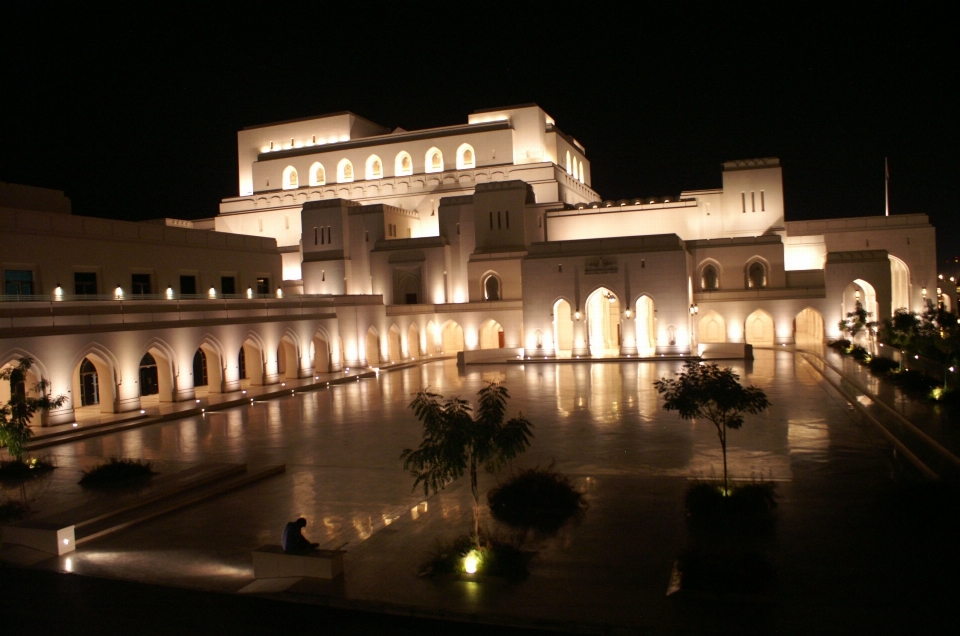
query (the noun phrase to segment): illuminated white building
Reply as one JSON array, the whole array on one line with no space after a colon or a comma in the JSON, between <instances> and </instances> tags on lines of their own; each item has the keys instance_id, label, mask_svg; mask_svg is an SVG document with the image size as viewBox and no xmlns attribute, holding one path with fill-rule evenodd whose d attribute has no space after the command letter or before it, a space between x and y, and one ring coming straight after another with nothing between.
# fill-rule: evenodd
<instances>
[{"instance_id":1,"label":"illuminated white building","mask_svg":"<svg viewBox=\"0 0 960 636\"><path fill-rule=\"evenodd\" d=\"M473 113L465 125L415 131L387 130L350 112L251 128L238 133L239 196L223 200L217 217L195 222L129 223L72 217L59 199L23 207L9 191L0 205L4 237L33 247L3 265L8 296L0 308L0 366L24 354L38 360L37 376L51 380L53 392L74 395L68 408L50 415L50 423L71 421L78 407L123 412L153 400L180 400L356 366L375 366L433 354L464 351L466 359L530 357L642 357L678 354L745 343L761 346L820 343L839 334L837 323L859 301L880 319L902 306L919 312L937 290L935 231L923 214L802 221L786 221L780 161L770 158L723 163L721 189L686 191L672 197L604 201L591 187L591 167L584 148L535 104ZM92 400L91 377L98 383L99 399Z\"/></svg>"}]
</instances>

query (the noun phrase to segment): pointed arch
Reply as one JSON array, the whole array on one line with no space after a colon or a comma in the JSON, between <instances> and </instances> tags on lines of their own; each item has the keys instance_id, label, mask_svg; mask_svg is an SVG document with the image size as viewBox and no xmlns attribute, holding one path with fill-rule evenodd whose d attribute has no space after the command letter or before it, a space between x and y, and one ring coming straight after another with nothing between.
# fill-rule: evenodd
<instances>
[{"instance_id":1,"label":"pointed arch","mask_svg":"<svg viewBox=\"0 0 960 636\"><path fill-rule=\"evenodd\" d=\"M390 328L388 332L387 343L387 350L389 362L394 363L400 362L403 358L402 351L402 347L400 330L395 323Z\"/></svg>"},{"instance_id":2,"label":"pointed arch","mask_svg":"<svg viewBox=\"0 0 960 636\"><path fill-rule=\"evenodd\" d=\"M906 263L901 259L893 255L888 255L891 267L891 315L899 308L911 309L910 270Z\"/></svg>"},{"instance_id":3,"label":"pointed arch","mask_svg":"<svg viewBox=\"0 0 960 636\"><path fill-rule=\"evenodd\" d=\"M640 294L635 304L635 323L637 348L640 356L650 356L654 355L657 345L656 308L654 299L648 294Z\"/></svg>"},{"instance_id":4,"label":"pointed arch","mask_svg":"<svg viewBox=\"0 0 960 636\"><path fill-rule=\"evenodd\" d=\"M368 180L374 180L383 178L384 169L382 161L378 155L372 154L367 158L365 166L365 178Z\"/></svg>"},{"instance_id":5,"label":"pointed arch","mask_svg":"<svg viewBox=\"0 0 960 636\"><path fill-rule=\"evenodd\" d=\"M218 339L209 334L204 334L197 344L197 350L202 351L205 355L206 360L207 382L207 389L210 394L225 392L226 374L226 370L225 366L226 362L225 349Z\"/></svg>"},{"instance_id":6,"label":"pointed arch","mask_svg":"<svg viewBox=\"0 0 960 636\"><path fill-rule=\"evenodd\" d=\"M619 350L622 340L620 313L621 309L621 302L619 296L607 287L602 286L597 288L588 295L585 305L587 339L591 355L601 357L611 355L619 355Z\"/></svg>"},{"instance_id":7,"label":"pointed arch","mask_svg":"<svg viewBox=\"0 0 960 636\"><path fill-rule=\"evenodd\" d=\"M395 162L395 176L408 176L413 174L413 163L411 155L405 151L401 151L396 155Z\"/></svg>"},{"instance_id":8,"label":"pointed arch","mask_svg":"<svg viewBox=\"0 0 960 636\"><path fill-rule=\"evenodd\" d=\"M491 270L484 273L481 277L482 282L481 287L482 298L487 301L498 301L503 300L503 288L501 276L496 272Z\"/></svg>"},{"instance_id":9,"label":"pointed arch","mask_svg":"<svg viewBox=\"0 0 960 636\"><path fill-rule=\"evenodd\" d=\"M697 332L697 338L700 343L723 343L727 341L726 326L723 316L716 311L710 310L700 317Z\"/></svg>"},{"instance_id":10,"label":"pointed arch","mask_svg":"<svg viewBox=\"0 0 960 636\"><path fill-rule=\"evenodd\" d=\"M338 163L337 170L337 183L346 183L353 182L355 177L352 163L347 159L343 159Z\"/></svg>"},{"instance_id":11,"label":"pointed arch","mask_svg":"<svg viewBox=\"0 0 960 636\"><path fill-rule=\"evenodd\" d=\"M14 348L5 352L0 358L0 371L8 366L13 367L18 366L22 358L30 358L32 362L24 380L23 388L27 395L36 395L37 386L43 381L49 379L44 365L36 357L22 349ZM6 405L11 398L10 382L2 381L0 385L0 405ZM30 425L46 425L48 411L39 411L30 421Z\"/></svg>"},{"instance_id":12,"label":"pointed arch","mask_svg":"<svg viewBox=\"0 0 960 636\"><path fill-rule=\"evenodd\" d=\"M775 343L775 339L774 322L772 316L766 311L761 309L757 309L746 318L744 325L744 338L746 343L756 346L767 347L772 347Z\"/></svg>"},{"instance_id":13,"label":"pointed arch","mask_svg":"<svg viewBox=\"0 0 960 636\"><path fill-rule=\"evenodd\" d=\"M285 190L297 189L299 186L299 179L297 171L293 166L287 166L283 171L281 188Z\"/></svg>"},{"instance_id":14,"label":"pointed arch","mask_svg":"<svg viewBox=\"0 0 960 636\"><path fill-rule=\"evenodd\" d=\"M557 356L567 356L572 355L573 343L573 317L571 303L565 298L562 297L554 301L553 308L553 323L555 350Z\"/></svg>"},{"instance_id":15,"label":"pointed arch","mask_svg":"<svg viewBox=\"0 0 960 636\"><path fill-rule=\"evenodd\" d=\"M293 330L288 327L283 332L279 341L277 351L277 356L278 374L287 379L298 379L301 375L301 366L302 348L299 337Z\"/></svg>"},{"instance_id":16,"label":"pointed arch","mask_svg":"<svg viewBox=\"0 0 960 636\"><path fill-rule=\"evenodd\" d=\"M460 145L457 151L456 162L457 169L472 169L476 167L476 157L474 149L470 144L465 143Z\"/></svg>"},{"instance_id":17,"label":"pointed arch","mask_svg":"<svg viewBox=\"0 0 960 636\"><path fill-rule=\"evenodd\" d=\"M84 406L100 405L95 411L102 413L116 413L117 383L120 378L118 361L111 351L98 343L89 343L75 354L73 358L73 377L72 406L75 410ZM80 369L85 360L92 368L92 372L96 376L81 377ZM85 404L83 397L88 393L95 396L97 401L89 405ZM82 383L84 379L96 383L95 386ZM92 390L85 393L84 389Z\"/></svg>"},{"instance_id":18,"label":"pointed arch","mask_svg":"<svg viewBox=\"0 0 960 636\"><path fill-rule=\"evenodd\" d=\"M323 164L319 162L314 162L309 169L309 186L322 186L326 184L326 172Z\"/></svg>"},{"instance_id":19,"label":"pointed arch","mask_svg":"<svg viewBox=\"0 0 960 636\"><path fill-rule=\"evenodd\" d=\"M812 348L816 349L822 346L824 342L824 321L822 315L817 310L807 306L796 315L794 323L795 331L794 337L795 343L798 348Z\"/></svg>"},{"instance_id":20,"label":"pointed arch","mask_svg":"<svg viewBox=\"0 0 960 636\"><path fill-rule=\"evenodd\" d=\"M770 265L766 259L758 255L753 255L744 265L745 288L750 289L756 289L765 288L769 285Z\"/></svg>"},{"instance_id":21,"label":"pointed arch","mask_svg":"<svg viewBox=\"0 0 960 636\"><path fill-rule=\"evenodd\" d=\"M415 323L411 323L407 331L407 354L411 357L418 357L422 355L419 331L418 327Z\"/></svg>"},{"instance_id":22,"label":"pointed arch","mask_svg":"<svg viewBox=\"0 0 960 636\"><path fill-rule=\"evenodd\" d=\"M312 349L313 369L315 374L324 373L330 373L333 366L331 340L329 333L322 327L318 327L313 336L312 341Z\"/></svg>"},{"instance_id":23,"label":"pointed arch","mask_svg":"<svg viewBox=\"0 0 960 636\"><path fill-rule=\"evenodd\" d=\"M442 152L436 147L431 147L425 154L425 173L439 173L444 171L444 162Z\"/></svg>"},{"instance_id":24,"label":"pointed arch","mask_svg":"<svg viewBox=\"0 0 960 636\"><path fill-rule=\"evenodd\" d=\"M264 353L267 349L261 336L255 332L248 331L243 337L238 355L238 370L242 388L250 386L260 386L264 384L265 368L265 360Z\"/></svg>"},{"instance_id":25,"label":"pointed arch","mask_svg":"<svg viewBox=\"0 0 960 636\"><path fill-rule=\"evenodd\" d=\"M424 336L426 345L423 354L428 355L441 352L441 339L442 331L434 320L430 320L427 325L426 332Z\"/></svg>"},{"instance_id":26,"label":"pointed arch","mask_svg":"<svg viewBox=\"0 0 960 636\"><path fill-rule=\"evenodd\" d=\"M138 359L142 359L148 353L153 356L156 363L157 401L162 402L176 402L179 394L177 378L180 374L180 361L171 345L162 339L155 337L149 340L140 350ZM189 385L185 383L188 388L190 384L196 386L192 379ZM141 395L146 395L143 391L143 387L140 388Z\"/></svg>"},{"instance_id":27,"label":"pointed arch","mask_svg":"<svg viewBox=\"0 0 960 636\"><path fill-rule=\"evenodd\" d=\"M566 152L566 164L565 162L566 171L568 175L572 175L572 170L571 155L568 149Z\"/></svg>"},{"instance_id":28,"label":"pointed arch","mask_svg":"<svg viewBox=\"0 0 960 636\"><path fill-rule=\"evenodd\" d=\"M722 266L718 260L708 258L701 261L697 268L698 273L699 289L703 291L717 291L721 289L721 284Z\"/></svg>"},{"instance_id":29,"label":"pointed arch","mask_svg":"<svg viewBox=\"0 0 960 636\"><path fill-rule=\"evenodd\" d=\"M442 353L448 354L463 351L464 349L464 336L462 327L456 322L452 320L445 322L441 330L440 345Z\"/></svg>"},{"instance_id":30,"label":"pointed arch","mask_svg":"<svg viewBox=\"0 0 960 636\"><path fill-rule=\"evenodd\" d=\"M376 328L372 326L367 330L365 338L365 354L366 366L376 366L381 363L379 334Z\"/></svg>"},{"instance_id":31,"label":"pointed arch","mask_svg":"<svg viewBox=\"0 0 960 636\"><path fill-rule=\"evenodd\" d=\"M494 319L488 319L481 324L479 331L479 345L480 349L493 349L504 348L504 333L502 325Z\"/></svg>"}]
</instances>

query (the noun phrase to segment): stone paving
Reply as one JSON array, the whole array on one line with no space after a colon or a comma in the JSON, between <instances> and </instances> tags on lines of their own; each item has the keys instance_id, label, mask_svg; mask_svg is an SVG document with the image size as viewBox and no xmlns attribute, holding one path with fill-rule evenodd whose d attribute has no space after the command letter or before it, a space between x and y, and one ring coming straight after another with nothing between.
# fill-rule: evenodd
<instances>
[{"instance_id":1,"label":"stone paving","mask_svg":"<svg viewBox=\"0 0 960 636\"><path fill-rule=\"evenodd\" d=\"M301 515L308 519L307 535L327 547L347 546L346 577L336 602L513 619L530 624L617 626L662 633L720 631L729 628L738 633L800 632L826 623L858 632L918 624L940 618L941 596L957 587L918 590L914 583L936 576L956 555L931 564L923 546L889 545L894 535L875 504L910 468L902 466L873 427L860 422L847 404L789 351L758 351L755 362L732 364L745 381L765 389L773 407L730 435L730 472L734 477L774 479L781 495L774 561L778 571L778 586L758 604L664 595L674 560L687 541L682 515L683 493L690 478L718 475L721 465L719 444L711 424L684 422L661 409L651 382L679 370L681 362L527 364L472 368L462 377L452 361L428 364L320 390L48 448L66 472L112 455L180 463L225 462L287 465L287 473L90 543L75 553L36 564L41 568L236 593L252 581L251 548L278 541L283 522ZM554 465L584 488L591 506L584 521L543 547L524 583L436 581L416 578L417 568L435 543L468 529L470 509L469 489L458 483L436 497L411 492L412 479L400 468L399 451L419 442L419 425L407 407L411 392L427 385L443 394L471 398L486 380L503 380L512 394L508 414L521 410L536 424L533 446L513 467ZM911 611L898 611L897 601L911 602ZM483 490L496 483L495 477L484 476Z\"/></svg>"}]
</instances>

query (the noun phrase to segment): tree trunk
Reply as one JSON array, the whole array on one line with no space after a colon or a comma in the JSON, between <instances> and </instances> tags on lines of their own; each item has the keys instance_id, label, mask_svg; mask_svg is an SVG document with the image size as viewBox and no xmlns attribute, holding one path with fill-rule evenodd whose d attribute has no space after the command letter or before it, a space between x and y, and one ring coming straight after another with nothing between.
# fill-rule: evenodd
<instances>
[{"instance_id":1,"label":"tree trunk","mask_svg":"<svg viewBox=\"0 0 960 636\"><path fill-rule=\"evenodd\" d=\"M480 509L476 461L471 450L470 459L470 467L471 489L473 497L473 519L474 523L473 534L475 544L479 547L479 523Z\"/></svg>"}]
</instances>

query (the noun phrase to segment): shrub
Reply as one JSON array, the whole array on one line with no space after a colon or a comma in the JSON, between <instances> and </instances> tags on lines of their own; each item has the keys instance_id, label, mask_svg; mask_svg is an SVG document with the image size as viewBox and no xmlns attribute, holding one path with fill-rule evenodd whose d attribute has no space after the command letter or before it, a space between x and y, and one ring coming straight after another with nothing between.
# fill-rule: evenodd
<instances>
[{"instance_id":1,"label":"shrub","mask_svg":"<svg viewBox=\"0 0 960 636\"><path fill-rule=\"evenodd\" d=\"M858 345L854 345L850 348L849 353L853 358L859 362L864 362L869 360L871 356L869 352L864 348Z\"/></svg>"},{"instance_id":2,"label":"shrub","mask_svg":"<svg viewBox=\"0 0 960 636\"><path fill-rule=\"evenodd\" d=\"M569 520L582 518L588 505L583 494L576 490L566 476L546 469L534 468L522 471L506 483L489 491L487 498L491 513L495 519L515 529L534 532L543 535L555 535Z\"/></svg>"},{"instance_id":3,"label":"shrub","mask_svg":"<svg viewBox=\"0 0 960 636\"><path fill-rule=\"evenodd\" d=\"M714 553L691 549L682 553L679 558L679 568L682 575L682 589L718 592L751 593L761 592L769 589L775 582L775 569L763 555L755 551Z\"/></svg>"},{"instance_id":4,"label":"shrub","mask_svg":"<svg viewBox=\"0 0 960 636\"><path fill-rule=\"evenodd\" d=\"M688 518L694 526L709 526L725 520L735 520L771 518L776 505L775 482L756 482L734 486L728 495L724 495L722 485L712 482L702 481L693 483L687 490L685 501Z\"/></svg>"},{"instance_id":5,"label":"shrub","mask_svg":"<svg viewBox=\"0 0 960 636\"><path fill-rule=\"evenodd\" d=\"M15 460L0 461L0 482L21 482L53 471L57 467L49 461L45 459L33 458L28 460Z\"/></svg>"},{"instance_id":6,"label":"shrub","mask_svg":"<svg viewBox=\"0 0 960 636\"><path fill-rule=\"evenodd\" d=\"M527 565L533 554L522 551L515 545L498 537L481 533L478 549L473 535L463 535L446 544L439 544L430 559L421 567L419 576L427 576L444 575L465 573L465 561L469 554L476 558L476 575L495 576L512 581L523 580L529 573Z\"/></svg>"},{"instance_id":7,"label":"shrub","mask_svg":"<svg viewBox=\"0 0 960 636\"><path fill-rule=\"evenodd\" d=\"M830 342L828 346L835 349L845 352L848 350L852 343L846 339L842 338Z\"/></svg>"},{"instance_id":8,"label":"shrub","mask_svg":"<svg viewBox=\"0 0 960 636\"><path fill-rule=\"evenodd\" d=\"M895 371L888 374L889 379L908 392L920 394L926 396L935 387L939 386L939 382L919 371L915 370L904 369L904 370Z\"/></svg>"},{"instance_id":9,"label":"shrub","mask_svg":"<svg viewBox=\"0 0 960 636\"><path fill-rule=\"evenodd\" d=\"M873 357L868 364L870 371L876 375L882 375L899 368L899 363L888 358L880 357Z\"/></svg>"},{"instance_id":10,"label":"shrub","mask_svg":"<svg viewBox=\"0 0 960 636\"><path fill-rule=\"evenodd\" d=\"M84 471L84 475L79 484L86 487L102 488L121 487L141 484L149 480L156 472L152 470L152 463L140 460L124 459L113 457L107 463L101 464L88 471Z\"/></svg>"}]
</instances>

